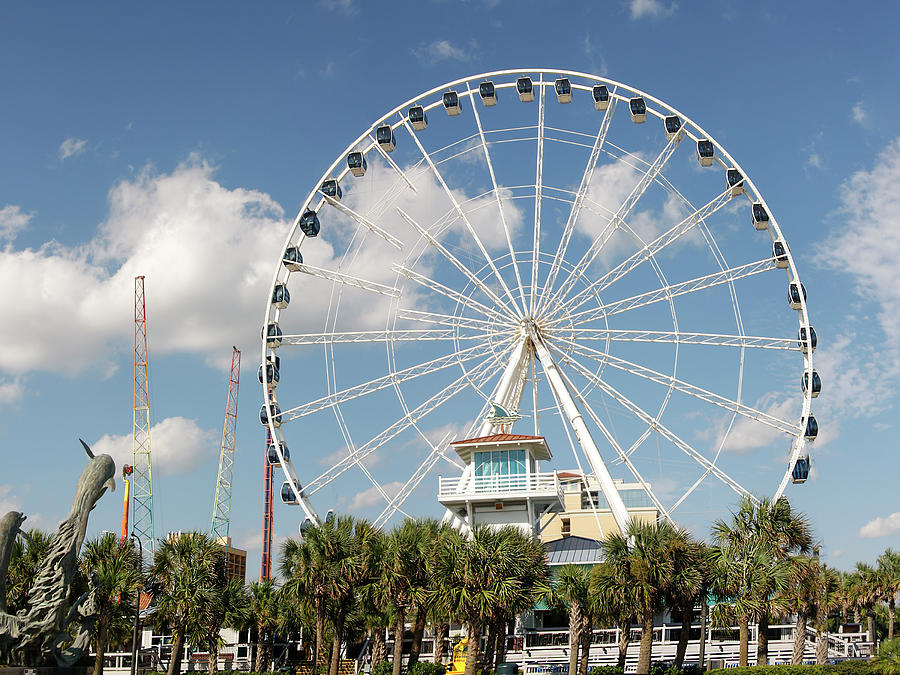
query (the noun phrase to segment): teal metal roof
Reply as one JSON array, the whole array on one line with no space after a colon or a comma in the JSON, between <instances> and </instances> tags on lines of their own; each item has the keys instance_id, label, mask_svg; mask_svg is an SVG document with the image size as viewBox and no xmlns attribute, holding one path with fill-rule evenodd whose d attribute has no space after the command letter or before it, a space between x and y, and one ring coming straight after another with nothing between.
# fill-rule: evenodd
<instances>
[{"instance_id":1,"label":"teal metal roof","mask_svg":"<svg viewBox=\"0 0 900 675\"><path fill-rule=\"evenodd\" d=\"M552 566L569 564L592 565L601 562L602 558L600 541L577 536L569 536L545 543L548 564Z\"/></svg>"}]
</instances>

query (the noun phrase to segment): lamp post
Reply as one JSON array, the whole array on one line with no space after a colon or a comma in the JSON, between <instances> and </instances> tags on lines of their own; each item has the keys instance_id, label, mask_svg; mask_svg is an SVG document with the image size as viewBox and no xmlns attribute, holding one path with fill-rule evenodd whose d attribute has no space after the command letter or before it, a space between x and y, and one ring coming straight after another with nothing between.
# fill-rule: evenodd
<instances>
[{"instance_id":1,"label":"lamp post","mask_svg":"<svg viewBox=\"0 0 900 675\"><path fill-rule=\"evenodd\" d=\"M142 582L137 589L136 597L135 614L133 625L132 660L131 667L131 675L137 675L137 668L139 629L140 600L142 588ZM141 580L143 573L143 553L141 540L132 533L131 538L133 542L137 542L139 549L139 569Z\"/></svg>"}]
</instances>

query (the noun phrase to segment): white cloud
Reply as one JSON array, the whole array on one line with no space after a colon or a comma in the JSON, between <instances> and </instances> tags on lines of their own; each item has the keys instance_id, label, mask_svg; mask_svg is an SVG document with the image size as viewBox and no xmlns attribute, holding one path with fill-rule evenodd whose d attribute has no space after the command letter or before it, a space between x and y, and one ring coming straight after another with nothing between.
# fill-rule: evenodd
<instances>
[{"instance_id":1,"label":"white cloud","mask_svg":"<svg viewBox=\"0 0 900 675\"><path fill-rule=\"evenodd\" d=\"M24 394L24 386L21 378L17 377L11 380L5 379L0 379L0 405L7 404L20 400Z\"/></svg>"},{"instance_id":2,"label":"white cloud","mask_svg":"<svg viewBox=\"0 0 900 675\"><path fill-rule=\"evenodd\" d=\"M427 60L432 62L436 61L449 60L467 61L472 58L477 47L477 43L473 40L468 47L463 46L459 46L449 40L443 39L441 40L436 40L428 44L422 44L417 48L412 50L414 55L420 59Z\"/></svg>"},{"instance_id":3,"label":"white cloud","mask_svg":"<svg viewBox=\"0 0 900 675\"><path fill-rule=\"evenodd\" d=\"M896 262L900 257L900 137L891 143L880 153L872 170L855 172L843 185L841 191L841 208L837 216L842 224L817 249L817 260L825 266L849 274L854 281L856 291L863 299L872 300L877 308L877 318L883 333L883 342L879 346L888 348L888 357L881 360L882 373L895 377L900 373L900 269Z\"/></svg>"},{"instance_id":4,"label":"white cloud","mask_svg":"<svg viewBox=\"0 0 900 675\"><path fill-rule=\"evenodd\" d=\"M58 151L58 155L60 162L72 157L82 154L85 151L87 143L87 139L79 139L71 137L64 140L60 145Z\"/></svg>"},{"instance_id":5,"label":"white cloud","mask_svg":"<svg viewBox=\"0 0 900 675\"><path fill-rule=\"evenodd\" d=\"M201 429L195 420L177 416L165 419L151 426L150 439L154 471L162 475L170 475L190 472L201 463L215 456L218 451L215 432ZM95 454L107 453L115 460L117 467L132 463L133 439L132 433L123 435L105 435L90 445Z\"/></svg>"},{"instance_id":6,"label":"white cloud","mask_svg":"<svg viewBox=\"0 0 900 675\"><path fill-rule=\"evenodd\" d=\"M886 517L877 517L861 527L857 535L862 538L874 538L888 536L900 533L900 512L895 512Z\"/></svg>"},{"instance_id":7,"label":"white cloud","mask_svg":"<svg viewBox=\"0 0 900 675\"><path fill-rule=\"evenodd\" d=\"M745 454L750 451L759 448L766 447L778 440L784 438L784 433L772 427L743 416L738 416L725 442L724 449L728 452L739 454ZM793 420L800 408L798 402L789 398L780 400L776 395L769 394L756 401L753 407L775 417L785 420ZM716 448L721 440L721 433L716 442Z\"/></svg>"},{"instance_id":8,"label":"white cloud","mask_svg":"<svg viewBox=\"0 0 900 675\"><path fill-rule=\"evenodd\" d=\"M18 497L12 493L13 486L10 484L0 484L0 514L5 514L10 511L21 511L21 503Z\"/></svg>"},{"instance_id":9,"label":"white cloud","mask_svg":"<svg viewBox=\"0 0 900 675\"><path fill-rule=\"evenodd\" d=\"M869 119L868 114L864 107L864 101L860 100L852 107L851 114L853 121L864 128L868 126Z\"/></svg>"},{"instance_id":10,"label":"white cloud","mask_svg":"<svg viewBox=\"0 0 900 675\"><path fill-rule=\"evenodd\" d=\"M346 15L353 15L359 12L359 8L354 0L319 0L319 6L331 11L342 13Z\"/></svg>"},{"instance_id":11,"label":"white cloud","mask_svg":"<svg viewBox=\"0 0 900 675\"><path fill-rule=\"evenodd\" d=\"M678 5L673 2L668 5L664 4L661 0L630 0L629 4L631 19L636 20L643 18L659 18L673 14Z\"/></svg>"},{"instance_id":12,"label":"white cloud","mask_svg":"<svg viewBox=\"0 0 900 675\"><path fill-rule=\"evenodd\" d=\"M0 211L0 242L7 240L13 240L21 230L27 226L33 217L34 213L24 212L20 206L7 204Z\"/></svg>"},{"instance_id":13,"label":"white cloud","mask_svg":"<svg viewBox=\"0 0 900 675\"><path fill-rule=\"evenodd\" d=\"M348 511L358 511L375 505L384 501L383 494L374 486L356 494L348 507ZM400 481L394 481L381 486L389 498L395 496L403 486L404 483Z\"/></svg>"}]
</instances>

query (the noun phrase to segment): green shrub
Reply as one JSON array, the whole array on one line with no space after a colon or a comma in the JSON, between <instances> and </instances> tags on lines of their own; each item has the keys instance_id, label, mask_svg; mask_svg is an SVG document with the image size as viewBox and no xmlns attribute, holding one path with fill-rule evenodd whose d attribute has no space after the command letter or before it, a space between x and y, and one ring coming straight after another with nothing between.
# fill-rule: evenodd
<instances>
[{"instance_id":1,"label":"green shrub","mask_svg":"<svg viewBox=\"0 0 900 675\"><path fill-rule=\"evenodd\" d=\"M889 675L889 673L876 663L863 660L849 660L830 665L775 665L716 669L708 671L709 674L722 675Z\"/></svg>"},{"instance_id":2,"label":"green shrub","mask_svg":"<svg viewBox=\"0 0 900 675\"><path fill-rule=\"evenodd\" d=\"M414 664L408 671L408 675L446 675L447 670L446 667L441 664L420 661Z\"/></svg>"},{"instance_id":3,"label":"green shrub","mask_svg":"<svg viewBox=\"0 0 900 675\"><path fill-rule=\"evenodd\" d=\"M623 670L615 666L595 666L588 671L588 675L623 675Z\"/></svg>"},{"instance_id":4,"label":"green shrub","mask_svg":"<svg viewBox=\"0 0 900 675\"><path fill-rule=\"evenodd\" d=\"M392 675L393 671L393 665L388 661L383 661L378 664L372 668L371 675Z\"/></svg>"}]
</instances>

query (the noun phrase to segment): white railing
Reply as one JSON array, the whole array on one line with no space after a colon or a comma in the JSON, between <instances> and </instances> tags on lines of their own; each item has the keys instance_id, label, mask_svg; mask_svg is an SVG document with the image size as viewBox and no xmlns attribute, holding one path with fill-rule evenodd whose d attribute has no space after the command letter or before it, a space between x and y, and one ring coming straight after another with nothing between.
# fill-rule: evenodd
<instances>
[{"instance_id":1,"label":"white railing","mask_svg":"<svg viewBox=\"0 0 900 675\"><path fill-rule=\"evenodd\" d=\"M475 476L468 479L464 482L458 477L446 478L442 476L439 480L439 498L446 497L468 495L486 496L492 494L527 493L555 493L562 499L562 488L556 471L542 473Z\"/></svg>"}]
</instances>

